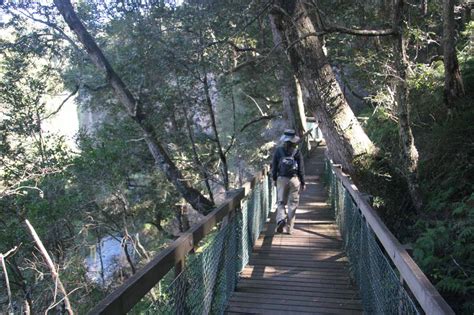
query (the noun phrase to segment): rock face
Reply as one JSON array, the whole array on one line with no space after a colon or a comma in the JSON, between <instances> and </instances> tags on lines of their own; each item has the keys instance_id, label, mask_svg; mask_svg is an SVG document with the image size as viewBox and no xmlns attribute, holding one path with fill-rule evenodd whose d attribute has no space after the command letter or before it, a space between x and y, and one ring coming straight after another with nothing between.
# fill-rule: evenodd
<instances>
[{"instance_id":1,"label":"rock face","mask_svg":"<svg viewBox=\"0 0 474 315\"><path fill-rule=\"evenodd\" d=\"M107 112L103 109L97 109L91 108L90 104L91 96L85 92L81 92L77 100L78 105L77 108L77 112L79 123L79 129L87 131L88 133L92 133L96 130L98 126L106 120L107 116Z\"/></svg>"}]
</instances>

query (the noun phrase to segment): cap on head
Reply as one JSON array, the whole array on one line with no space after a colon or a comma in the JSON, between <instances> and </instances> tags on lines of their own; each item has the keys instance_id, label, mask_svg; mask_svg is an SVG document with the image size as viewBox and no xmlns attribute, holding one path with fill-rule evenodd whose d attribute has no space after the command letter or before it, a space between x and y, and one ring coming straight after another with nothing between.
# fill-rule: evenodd
<instances>
[{"instance_id":1,"label":"cap on head","mask_svg":"<svg viewBox=\"0 0 474 315\"><path fill-rule=\"evenodd\" d=\"M300 139L296 134L295 130L291 129L285 129L283 134L280 139L280 141L285 142L297 143L301 140Z\"/></svg>"}]
</instances>

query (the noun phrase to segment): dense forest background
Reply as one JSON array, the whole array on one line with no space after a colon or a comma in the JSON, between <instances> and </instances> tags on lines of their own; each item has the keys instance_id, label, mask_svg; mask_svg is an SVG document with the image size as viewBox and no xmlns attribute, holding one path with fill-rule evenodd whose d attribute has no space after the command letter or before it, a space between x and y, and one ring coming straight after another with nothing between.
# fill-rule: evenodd
<instances>
[{"instance_id":1,"label":"dense forest background","mask_svg":"<svg viewBox=\"0 0 474 315\"><path fill-rule=\"evenodd\" d=\"M331 156L348 171L363 190L373 196L373 204L395 235L411 250L414 259L457 313L474 313L474 23L471 16L472 2L446 0L254 1L210 0L109 1L81 0L77 1L55 0L53 4L45 1L3 1L0 11L0 97L1 163L0 204L1 312L34 314L69 307L81 315L146 263L150 258L225 198L226 192L239 187L270 158L281 132L290 126L303 136L307 130L305 116L315 117L325 137ZM73 141L48 128L68 104L75 104L80 127ZM39 239L46 249L39 250Z\"/></svg>"}]
</instances>

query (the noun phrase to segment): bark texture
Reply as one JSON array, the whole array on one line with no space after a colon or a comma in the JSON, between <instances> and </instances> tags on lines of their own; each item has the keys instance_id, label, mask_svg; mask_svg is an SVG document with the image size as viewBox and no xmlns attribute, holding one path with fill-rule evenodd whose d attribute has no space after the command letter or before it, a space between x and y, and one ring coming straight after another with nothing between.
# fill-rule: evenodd
<instances>
[{"instance_id":1,"label":"bark texture","mask_svg":"<svg viewBox=\"0 0 474 315\"><path fill-rule=\"evenodd\" d=\"M274 33L279 33L282 40L282 46L286 52L296 76L301 85L305 105L314 115L318 121L327 143L330 154L336 163L341 163L346 170L351 173L355 172L354 160L358 157L375 153L376 148L364 131L355 116L345 98L324 52L321 38L315 35L321 32L311 20L307 11L305 2L301 0L279 0L270 13L273 21Z\"/></svg>"},{"instance_id":2,"label":"bark texture","mask_svg":"<svg viewBox=\"0 0 474 315\"><path fill-rule=\"evenodd\" d=\"M144 113L141 104L137 101L121 79L114 70L106 58L103 53L77 16L71 4L70 0L54 0L55 5L72 31L76 34L80 41L84 46L91 60L97 68L105 72L109 83L112 87L118 100L120 101L129 115L140 127L142 131L148 147L157 165L163 172L167 178L176 188L181 195L198 211L202 213L208 213L214 204L203 196L199 191L188 185L187 181L168 155L162 144L158 140L155 129Z\"/></svg>"},{"instance_id":3,"label":"bark texture","mask_svg":"<svg viewBox=\"0 0 474 315\"><path fill-rule=\"evenodd\" d=\"M395 102L397 107L399 123L399 134L401 150L401 158L404 165L404 172L406 177L411 199L416 209L419 210L422 206L422 201L421 194L419 190L418 179L418 152L415 146L414 139L410 123L409 107L408 100L408 91L406 79L406 71L408 66L408 62L406 57L403 33L403 0L396 0L394 10L394 30L396 30L396 35L394 39L394 51L395 65L397 73L395 77L396 82L395 97Z\"/></svg>"},{"instance_id":4,"label":"bark texture","mask_svg":"<svg viewBox=\"0 0 474 315\"><path fill-rule=\"evenodd\" d=\"M306 131L306 117L304 111L304 107L303 100L301 96L301 88L299 87L299 83L292 73L288 73L284 63L279 63L277 70L277 74L281 82L281 94L283 103L284 115L288 122L288 128L292 128L296 131L297 135L301 137ZM282 47L282 41L281 33L277 31L275 24L275 16L269 15L273 35L274 43L283 60L285 60L284 51Z\"/></svg>"},{"instance_id":5,"label":"bark texture","mask_svg":"<svg viewBox=\"0 0 474 315\"><path fill-rule=\"evenodd\" d=\"M460 97L464 96L465 92L457 58L455 47L455 31L454 8L454 0L443 0L443 52L444 58L445 80L444 91L445 103L450 110L455 109L455 100Z\"/></svg>"}]
</instances>

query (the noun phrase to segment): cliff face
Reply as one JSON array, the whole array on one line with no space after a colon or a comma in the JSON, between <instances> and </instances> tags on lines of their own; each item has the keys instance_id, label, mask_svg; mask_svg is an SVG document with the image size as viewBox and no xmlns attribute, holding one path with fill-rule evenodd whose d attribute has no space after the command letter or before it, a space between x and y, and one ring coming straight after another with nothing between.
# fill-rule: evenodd
<instances>
[{"instance_id":1,"label":"cliff face","mask_svg":"<svg viewBox=\"0 0 474 315\"><path fill-rule=\"evenodd\" d=\"M67 144L70 148L75 148L75 137L80 127L78 119L78 103L73 97L66 99L71 92L66 90L57 95L43 98L46 103L45 119L41 123L42 132L46 135L63 136Z\"/></svg>"},{"instance_id":2,"label":"cliff face","mask_svg":"<svg viewBox=\"0 0 474 315\"><path fill-rule=\"evenodd\" d=\"M98 126L105 121L107 117L107 113L105 109L92 108L90 105L91 97L88 93L84 92L80 92L78 97L76 99L77 105L77 109L78 124L79 130L83 130L89 133L94 133Z\"/></svg>"}]
</instances>

